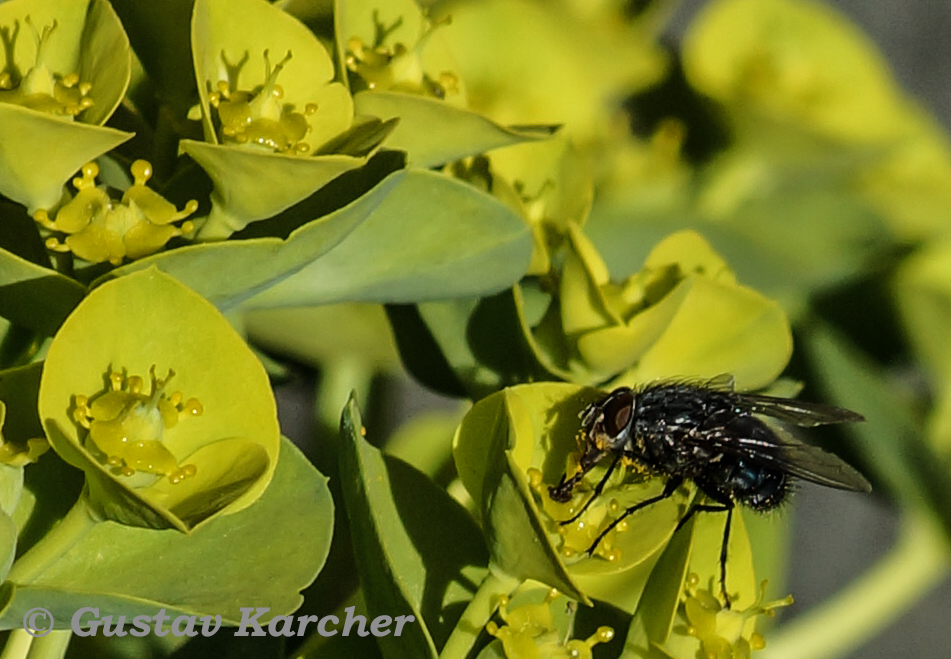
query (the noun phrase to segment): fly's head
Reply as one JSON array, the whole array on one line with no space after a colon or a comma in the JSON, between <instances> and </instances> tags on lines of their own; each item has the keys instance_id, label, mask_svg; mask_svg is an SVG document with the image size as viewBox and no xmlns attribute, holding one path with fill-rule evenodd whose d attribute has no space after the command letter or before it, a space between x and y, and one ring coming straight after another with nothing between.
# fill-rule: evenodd
<instances>
[{"instance_id":1,"label":"fly's head","mask_svg":"<svg viewBox=\"0 0 951 659\"><path fill-rule=\"evenodd\" d=\"M582 414L582 424L585 432L586 440L589 444L586 453L597 451L602 454L622 451L630 441L636 406L636 397L633 389L623 387L615 390L600 402L589 406Z\"/></svg>"},{"instance_id":2,"label":"fly's head","mask_svg":"<svg viewBox=\"0 0 951 659\"><path fill-rule=\"evenodd\" d=\"M574 488L589 471L607 455L614 455L622 452L629 442L634 415L635 397L634 392L629 388L624 387L614 391L601 401L590 405L581 413L584 447L575 473L571 477L566 473L558 484L549 488L549 494L553 500L563 503L570 500Z\"/></svg>"}]
</instances>

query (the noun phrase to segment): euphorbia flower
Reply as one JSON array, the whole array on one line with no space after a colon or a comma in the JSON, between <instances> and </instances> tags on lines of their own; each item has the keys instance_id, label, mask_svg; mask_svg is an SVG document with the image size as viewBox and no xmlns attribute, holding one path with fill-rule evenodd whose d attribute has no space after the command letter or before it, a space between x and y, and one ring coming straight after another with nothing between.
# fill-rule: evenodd
<instances>
[{"instance_id":1,"label":"euphorbia flower","mask_svg":"<svg viewBox=\"0 0 951 659\"><path fill-rule=\"evenodd\" d=\"M709 589L701 588L701 578L692 572L687 578L683 596L678 607L672 632L662 648L666 656L686 659L699 656L720 659L750 659L752 651L763 649L766 644L764 637L755 631L757 619L761 616L773 617L778 609L791 605L793 601L792 595L776 601L764 602L766 582L761 583L759 597L755 603L741 609L726 608Z\"/></svg>"},{"instance_id":2,"label":"euphorbia flower","mask_svg":"<svg viewBox=\"0 0 951 659\"><path fill-rule=\"evenodd\" d=\"M734 375L739 390L764 387L779 375L791 355L791 336L785 315L777 303L738 283L728 265L696 232L684 231L671 235L653 248L642 269L622 282L613 282L601 257L579 229L569 226L570 245L560 274L557 308L561 332L553 334L550 327L534 329L540 351L557 352L556 341L564 342L560 350L570 356L562 365L575 381L596 383L615 378L627 382L645 382L664 377L715 377L726 372Z\"/></svg>"},{"instance_id":3,"label":"euphorbia flower","mask_svg":"<svg viewBox=\"0 0 951 659\"><path fill-rule=\"evenodd\" d=\"M384 24L378 9L373 11L373 28L374 36L372 42L365 41L358 33L346 36L346 64L348 69L360 78L368 89L376 91L393 91L432 96L441 100L459 93L459 77L449 68L444 68L432 74L426 70L424 52L438 28L450 22L449 18L433 22L427 19L410 3L404 3L404 13L393 19L391 25ZM416 25L419 31L412 42L406 44L399 35L394 33L405 25L404 33ZM370 26L356 24L355 17L340 17L338 21L338 27L365 29Z\"/></svg>"},{"instance_id":4,"label":"euphorbia flower","mask_svg":"<svg viewBox=\"0 0 951 659\"><path fill-rule=\"evenodd\" d=\"M46 113L72 119L94 104L89 94L93 84L81 81L78 73L57 74L51 71L45 60L44 51L48 49L50 39L59 24L54 18L52 23L38 28L27 15L24 22L33 33L35 40L35 62L25 73L18 70L15 64L7 71L0 73L0 103L10 103ZM0 31L5 43L15 44L22 24L15 20L12 30L7 26Z\"/></svg>"},{"instance_id":5,"label":"euphorbia flower","mask_svg":"<svg viewBox=\"0 0 951 659\"><path fill-rule=\"evenodd\" d=\"M40 383L39 413L51 445L67 462L86 471L88 497L92 508L99 516L134 525L188 530L217 515L237 512L254 502L266 488L276 465L280 438L275 405L266 373L246 344L211 304L159 270L149 269L110 281L91 292L68 318L51 343ZM180 334L183 326L191 328L187 339Z\"/></svg>"},{"instance_id":6,"label":"euphorbia flower","mask_svg":"<svg viewBox=\"0 0 951 659\"><path fill-rule=\"evenodd\" d=\"M614 629L606 626L599 627L595 633L585 640L577 639L566 640L559 629L555 625L551 610L552 604L559 594L557 590L551 589L541 604L525 604L509 609L510 600L507 596L503 596L499 605L499 614L505 624L500 626L491 621L486 627L487 632L501 641L507 659L591 659L593 646L608 642L614 637Z\"/></svg>"},{"instance_id":7,"label":"euphorbia flower","mask_svg":"<svg viewBox=\"0 0 951 659\"><path fill-rule=\"evenodd\" d=\"M197 235L201 240L222 240L249 223L275 215L314 192L340 174L365 163L364 157L320 152L320 148L349 129L353 121L353 103L346 86L334 81L334 67L330 55L309 29L293 17L265 0L196 0L191 27L191 39L205 141L183 140L180 147L205 169L215 183L211 213ZM232 19L240 14L240 23Z\"/></svg>"},{"instance_id":8,"label":"euphorbia flower","mask_svg":"<svg viewBox=\"0 0 951 659\"><path fill-rule=\"evenodd\" d=\"M61 200L63 183L82 165L130 138L131 134L103 127L123 97L130 80L131 62L129 43L118 17L106 0L12 0L0 4L0 39L8 59L0 75L0 143L5 144L0 159L0 193L26 206L29 212L54 206Z\"/></svg>"},{"instance_id":9,"label":"euphorbia flower","mask_svg":"<svg viewBox=\"0 0 951 659\"><path fill-rule=\"evenodd\" d=\"M73 183L78 192L75 197L57 211L55 220L51 220L47 211L40 208L34 215L35 220L46 229L67 235L62 242L55 237L48 237L46 246L53 251L68 252L93 263L108 262L118 266L124 258L137 259L159 251L171 238L190 233L193 229L193 222L185 221L179 227L172 224L185 218L197 209L198 203L192 199L181 211L145 184L152 175L152 166L145 160L136 160L131 167L134 183L126 190L120 201L113 201L106 190L96 187L95 180L100 170L95 163L88 163L83 167L81 177L74 178Z\"/></svg>"}]
</instances>

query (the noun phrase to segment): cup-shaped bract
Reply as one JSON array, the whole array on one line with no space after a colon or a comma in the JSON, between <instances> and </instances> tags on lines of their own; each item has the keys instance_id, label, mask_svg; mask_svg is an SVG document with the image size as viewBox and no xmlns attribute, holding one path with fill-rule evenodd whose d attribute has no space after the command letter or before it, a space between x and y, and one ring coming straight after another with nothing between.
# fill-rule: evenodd
<instances>
[{"instance_id":1,"label":"cup-shaped bract","mask_svg":"<svg viewBox=\"0 0 951 659\"><path fill-rule=\"evenodd\" d=\"M205 240L223 239L251 222L269 217L293 205L348 169L360 166L366 159L345 155L313 155L321 146L350 128L353 118L353 101L345 86L333 80L335 72L331 57L312 32L295 18L265 0L197 0L191 24L191 40L205 141L183 140L181 147L207 171L215 185L212 213L198 235Z\"/></svg>"},{"instance_id":2,"label":"cup-shaped bract","mask_svg":"<svg viewBox=\"0 0 951 659\"><path fill-rule=\"evenodd\" d=\"M63 183L83 165L130 138L131 134L103 126L122 100L129 83L131 72L131 53L128 39L111 5L104 0L14 0L0 4L0 29L7 60L0 74L0 140L4 145L0 158L0 193L26 206L29 212L54 206L61 200Z\"/></svg>"},{"instance_id":3,"label":"cup-shaped bract","mask_svg":"<svg viewBox=\"0 0 951 659\"><path fill-rule=\"evenodd\" d=\"M599 390L563 383L539 383L511 387L479 401L464 419L455 437L454 456L460 479L480 508L495 569L517 578L538 580L576 599L597 598L632 611L656 560L673 533L691 494L686 488L635 515L605 535L590 558L586 553L598 536L631 504L661 493L663 481L639 476L612 479L604 491L578 519L569 524L560 523L576 514L605 470L599 466L589 474L568 503L553 502L546 487L556 485L579 450L580 411L605 394Z\"/></svg>"},{"instance_id":4,"label":"cup-shaped bract","mask_svg":"<svg viewBox=\"0 0 951 659\"><path fill-rule=\"evenodd\" d=\"M529 330L538 359L569 380L591 384L608 381L633 384L668 378L709 378L731 373L739 390L765 387L781 373L791 354L791 335L785 314L777 303L738 283L732 270L698 233L687 231L675 233L658 243L648 256L641 270L619 283L612 281L600 255L577 226L569 226L568 242L557 293L544 316ZM523 297L538 293L523 283Z\"/></svg>"},{"instance_id":5,"label":"cup-shaped bract","mask_svg":"<svg viewBox=\"0 0 951 659\"><path fill-rule=\"evenodd\" d=\"M206 300L172 278L153 268L107 282L88 295L67 319L51 343L40 383L39 413L51 445L68 463L85 470L90 507L101 517L133 525L187 531L220 514L232 514L252 504L265 490L277 464L280 436L274 399L264 368L224 317Z\"/></svg>"}]
</instances>

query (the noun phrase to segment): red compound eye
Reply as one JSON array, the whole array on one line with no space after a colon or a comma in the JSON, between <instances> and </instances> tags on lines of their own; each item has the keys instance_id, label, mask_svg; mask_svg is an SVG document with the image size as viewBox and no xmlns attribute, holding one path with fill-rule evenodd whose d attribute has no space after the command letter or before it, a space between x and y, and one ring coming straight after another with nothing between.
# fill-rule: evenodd
<instances>
[{"instance_id":1,"label":"red compound eye","mask_svg":"<svg viewBox=\"0 0 951 659\"><path fill-rule=\"evenodd\" d=\"M603 430L610 437L614 438L620 435L626 428L632 416L634 404L634 397L632 391L620 391L615 393L603 404Z\"/></svg>"}]
</instances>

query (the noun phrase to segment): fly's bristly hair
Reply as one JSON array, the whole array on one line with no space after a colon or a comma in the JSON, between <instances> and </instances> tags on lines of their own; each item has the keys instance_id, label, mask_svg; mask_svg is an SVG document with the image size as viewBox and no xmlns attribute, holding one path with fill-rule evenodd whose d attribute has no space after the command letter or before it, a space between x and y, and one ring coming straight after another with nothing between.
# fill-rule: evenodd
<instances>
[{"instance_id":1,"label":"fly's bristly hair","mask_svg":"<svg viewBox=\"0 0 951 659\"><path fill-rule=\"evenodd\" d=\"M801 442L779 424L807 427L865 420L861 415L841 408L758 394L734 392L731 377L723 376L705 381L669 381L649 384L638 389L619 387L581 413L584 444L577 473L570 477L565 473L558 484L548 488L551 499L566 503L585 474L607 456L611 457L610 465L583 507L563 525L577 520L601 492L620 460L634 463L652 475L667 479L662 495L631 505L600 534L588 551L591 555L606 534L631 513L671 496L684 481L692 481L704 496L700 503L695 502L678 523L678 530L696 512L727 512L721 556L721 587L726 606L730 606L725 587L725 561L732 510L737 503L763 513L777 508L788 498L796 478L839 489L867 492L872 488L862 475L832 453Z\"/></svg>"}]
</instances>

